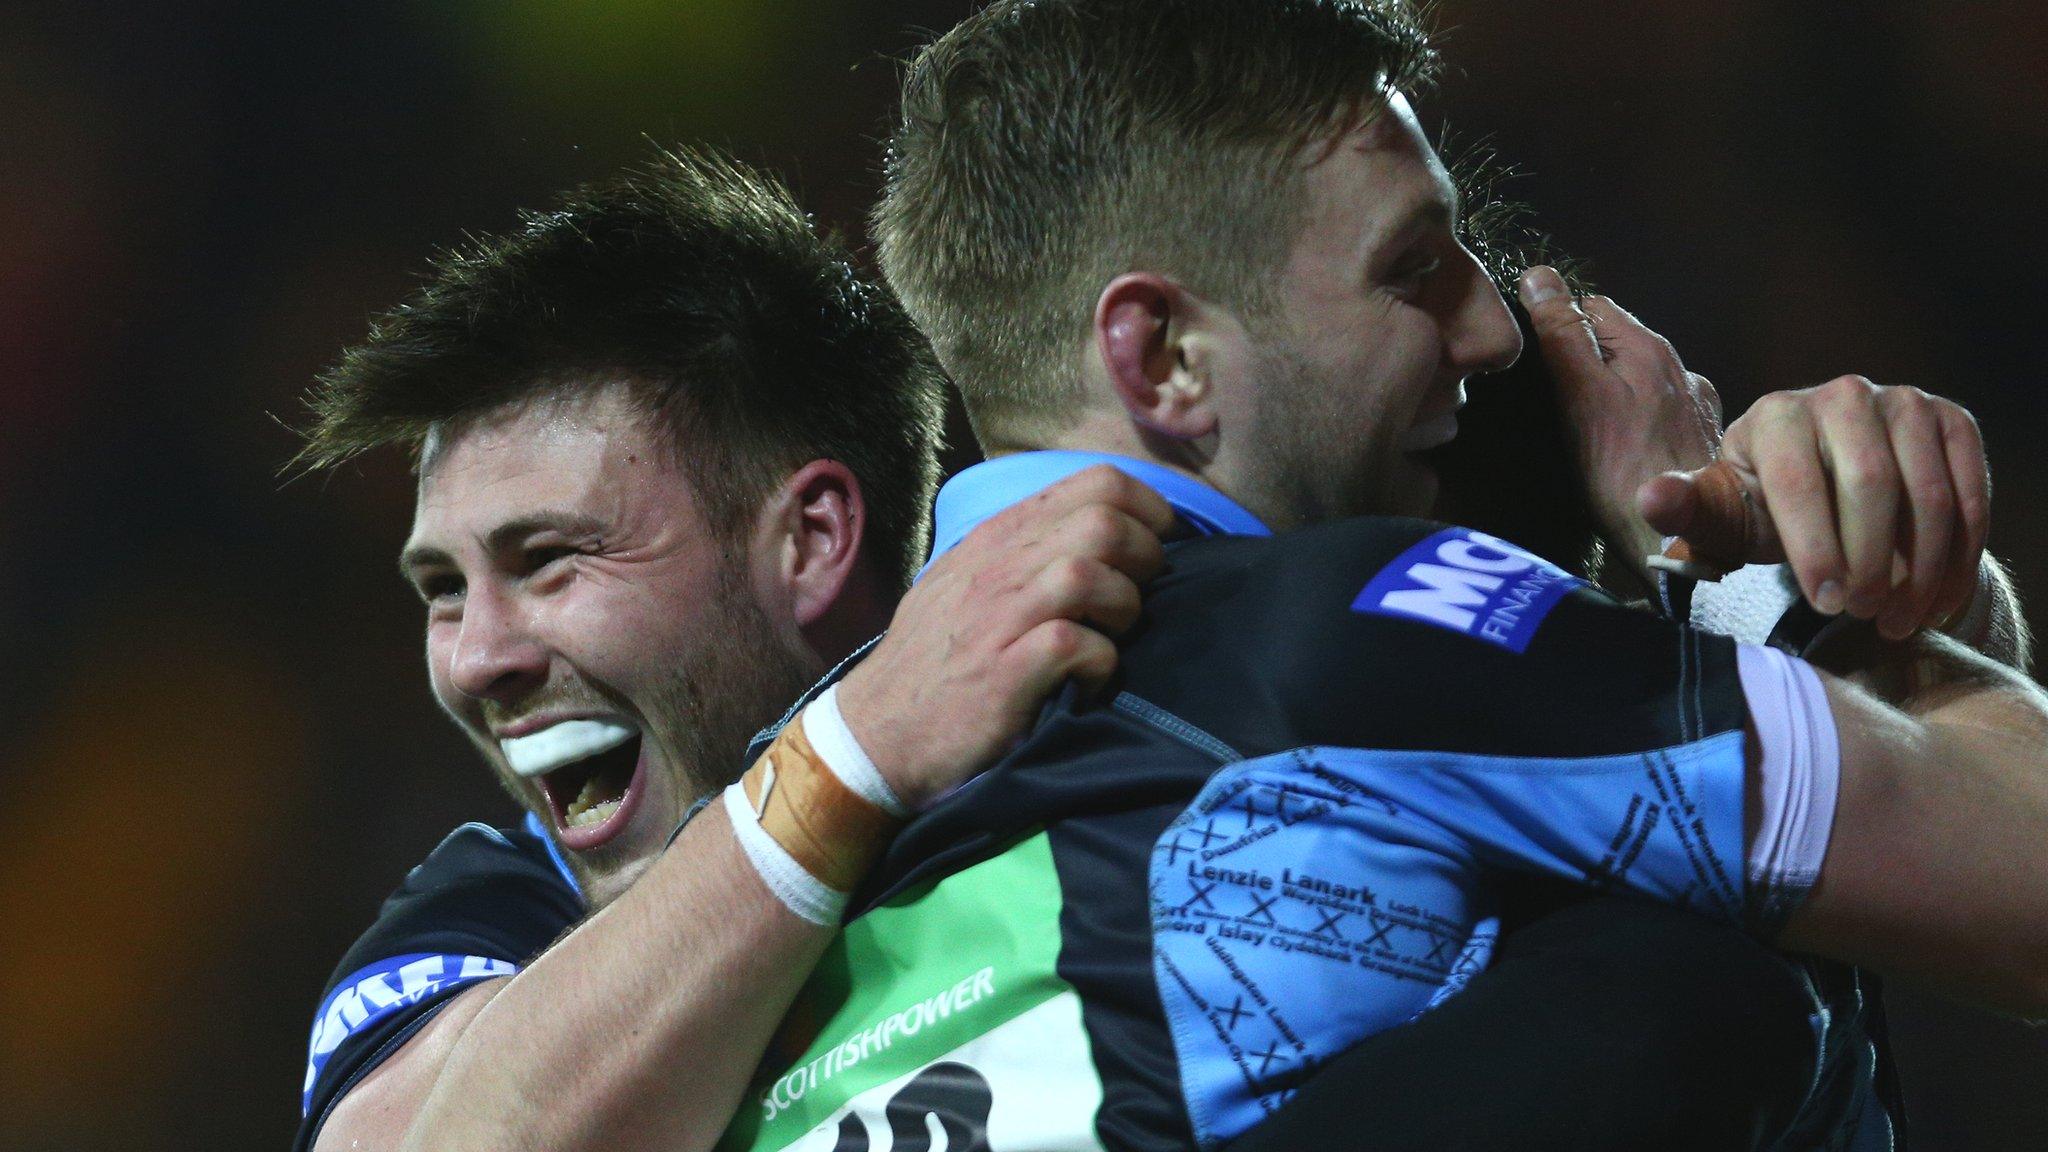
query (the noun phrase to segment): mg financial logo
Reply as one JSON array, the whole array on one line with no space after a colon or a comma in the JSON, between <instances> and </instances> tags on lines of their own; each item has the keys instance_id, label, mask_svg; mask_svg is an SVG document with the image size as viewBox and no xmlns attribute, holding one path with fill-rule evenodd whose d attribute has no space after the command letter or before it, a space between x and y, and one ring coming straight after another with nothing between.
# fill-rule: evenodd
<instances>
[{"instance_id":1,"label":"mg financial logo","mask_svg":"<svg viewBox=\"0 0 2048 1152\"><path fill-rule=\"evenodd\" d=\"M336 1049L349 1037L400 1010L446 989L486 978L514 975L520 969L509 962L485 957L413 953L390 958L346 976L322 1004L315 1016L303 1089L302 1111L309 1107L316 1078Z\"/></svg>"},{"instance_id":2,"label":"mg financial logo","mask_svg":"<svg viewBox=\"0 0 2048 1152\"><path fill-rule=\"evenodd\" d=\"M1488 534L1464 528L1447 528L1410 547L1373 578L1352 603L1353 611L1411 619L1446 628L1519 653L1524 651L1545 615L1568 592L1584 582L1535 555Z\"/></svg>"}]
</instances>

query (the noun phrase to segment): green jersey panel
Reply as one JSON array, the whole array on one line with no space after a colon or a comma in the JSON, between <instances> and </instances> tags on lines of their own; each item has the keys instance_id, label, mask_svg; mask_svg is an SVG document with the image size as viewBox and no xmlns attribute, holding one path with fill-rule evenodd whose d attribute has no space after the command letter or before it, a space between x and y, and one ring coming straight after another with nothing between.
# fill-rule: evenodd
<instances>
[{"instance_id":1,"label":"green jersey panel","mask_svg":"<svg viewBox=\"0 0 2048 1152\"><path fill-rule=\"evenodd\" d=\"M989 860L893 898L846 926L799 995L740 1112L720 1143L721 1152L868 1152L906 1152L914 1148L1100 1151L1093 1124L1103 1095L1076 993L1057 973L1062 895L1050 845L1041 831Z\"/></svg>"}]
</instances>

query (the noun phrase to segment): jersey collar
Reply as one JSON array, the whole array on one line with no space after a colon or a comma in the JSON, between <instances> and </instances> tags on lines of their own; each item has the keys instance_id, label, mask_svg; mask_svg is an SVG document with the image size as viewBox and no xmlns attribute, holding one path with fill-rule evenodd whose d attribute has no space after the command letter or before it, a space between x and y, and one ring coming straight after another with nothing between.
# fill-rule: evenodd
<instances>
[{"instance_id":1,"label":"jersey collar","mask_svg":"<svg viewBox=\"0 0 2048 1152\"><path fill-rule=\"evenodd\" d=\"M584 895L580 884L567 864L558 846L546 827L533 812L527 811L523 821L525 828L545 846L547 853L557 872L579 899Z\"/></svg>"},{"instance_id":2,"label":"jersey collar","mask_svg":"<svg viewBox=\"0 0 2048 1152\"><path fill-rule=\"evenodd\" d=\"M976 526L1006 508L1089 466L1108 463L1155 490L1200 535L1270 536L1273 532L1255 516L1206 483L1153 462L1107 453L1071 450L1045 450L1005 455L970 467L952 478L940 489L934 511L934 557L956 544Z\"/></svg>"}]
</instances>

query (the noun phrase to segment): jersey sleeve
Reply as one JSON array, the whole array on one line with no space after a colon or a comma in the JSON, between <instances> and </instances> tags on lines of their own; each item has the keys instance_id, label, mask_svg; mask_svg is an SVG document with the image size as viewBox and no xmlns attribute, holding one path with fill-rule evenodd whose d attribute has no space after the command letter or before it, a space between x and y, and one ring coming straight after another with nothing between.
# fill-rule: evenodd
<instances>
[{"instance_id":1,"label":"jersey sleeve","mask_svg":"<svg viewBox=\"0 0 2048 1152\"><path fill-rule=\"evenodd\" d=\"M384 903L374 924L349 948L329 980L313 1020L303 1087L302 1118L294 1149L309 1149L334 1102L408 1039L458 991L482 980L511 975L584 915L581 899L542 838L527 828L502 830L472 823L451 832Z\"/></svg>"},{"instance_id":2,"label":"jersey sleeve","mask_svg":"<svg viewBox=\"0 0 2048 1152\"><path fill-rule=\"evenodd\" d=\"M1363 786L1467 845L1478 862L1563 876L1601 890L1630 891L1770 932L1801 894L1747 883L1744 820L1751 720L1812 703L1776 699L1797 678L1744 676L1737 642L1631 608L1513 544L1470 529L1383 519L1336 526L1288 548L1311 547L1313 558L1279 554L1259 582L1266 602L1293 604L1294 627L1282 630L1261 658L1282 680L1280 695L1303 742L1333 749L1325 759Z\"/></svg>"},{"instance_id":3,"label":"jersey sleeve","mask_svg":"<svg viewBox=\"0 0 2048 1152\"><path fill-rule=\"evenodd\" d=\"M1235 752L1155 844L1149 872L1156 979L1198 1144L1211 1148L1249 1130L1278 1108L1323 1059L1447 1002L1491 961L1500 920L1488 873L1511 870L1561 877L1595 891L1629 892L1766 935L1779 902L1758 898L1747 882L1744 814L1751 707L1736 643L1624 605L1519 547L1480 532L1414 521L1374 520L1321 527L1203 561L1217 577L1188 585L1214 623L1184 630L1186 648L1166 660L1188 717Z\"/></svg>"}]
</instances>

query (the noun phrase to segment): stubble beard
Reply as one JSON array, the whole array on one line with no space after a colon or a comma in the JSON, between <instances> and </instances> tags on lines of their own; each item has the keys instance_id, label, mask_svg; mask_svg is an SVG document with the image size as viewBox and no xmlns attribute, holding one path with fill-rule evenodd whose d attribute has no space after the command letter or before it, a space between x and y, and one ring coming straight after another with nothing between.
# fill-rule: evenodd
<instances>
[{"instance_id":1,"label":"stubble beard","mask_svg":"<svg viewBox=\"0 0 2048 1152\"><path fill-rule=\"evenodd\" d=\"M706 645L654 693L645 715L664 762L651 769L669 773L668 792L682 802L675 819L698 800L734 782L746 768L745 756L751 737L776 719L821 673L816 659L790 649L739 573L745 565L735 560L721 567ZM594 909L622 894L659 855L666 837L652 850L630 856L601 849L570 861Z\"/></svg>"},{"instance_id":2,"label":"stubble beard","mask_svg":"<svg viewBox=\"0 0 2048 1152\"><path fill-rule=\"evenodd\" d=\"M1338 391L1346 382L1330 380L1283 338L1275 340L1261 359L1261 385L1257 394L1257 419L1266 442L1253 463L1256 484L1286 519L1271 526L1278 530L1293 529L1353 516L1386 513L1387 451L1370 433L1354 441L1336 442L1331 430L1343 427L1355 418Z\"/></svg>"}]
</instances>

